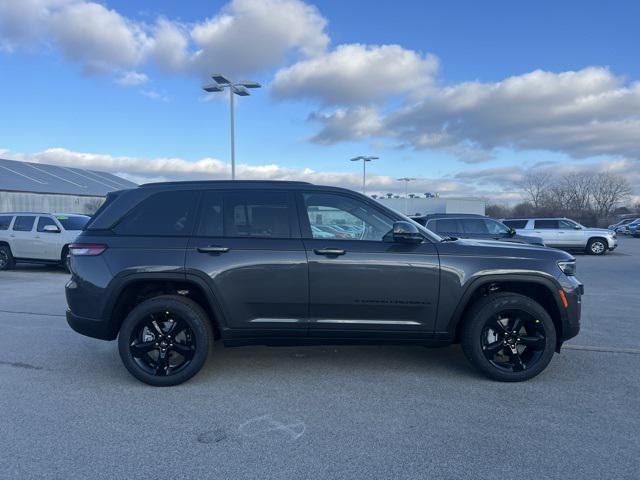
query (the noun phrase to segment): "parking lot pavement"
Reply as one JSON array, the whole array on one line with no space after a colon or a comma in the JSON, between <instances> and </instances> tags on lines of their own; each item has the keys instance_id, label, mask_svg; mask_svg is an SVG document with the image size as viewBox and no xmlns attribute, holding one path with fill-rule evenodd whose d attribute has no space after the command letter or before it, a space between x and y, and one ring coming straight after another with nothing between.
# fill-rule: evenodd
<instances>
[{"instance_id":1,"label":"parking lot pavement","mask_svg":"<svg viewBox=\"0 0 640 480\"><path fill-rule=\"evenodd\" d=\"M640 240L622 238L618 251L604 257L577 256L579 277L585 284L582 331L539 377L521 384L501 384L481 378L468 366L458 346L431 350L417 347L382 347L218 348L202 372L185 385L159 390L134 381L120 364L115 344L82 337L69 329L63 316L65 305L62 288L68 276L54 268L30 267L0 273L0 412L0 478L125 478L162 476L172 478L548 478L640 478L640 335L638 327L640 264Z\"/></svg>"}]
</instances>

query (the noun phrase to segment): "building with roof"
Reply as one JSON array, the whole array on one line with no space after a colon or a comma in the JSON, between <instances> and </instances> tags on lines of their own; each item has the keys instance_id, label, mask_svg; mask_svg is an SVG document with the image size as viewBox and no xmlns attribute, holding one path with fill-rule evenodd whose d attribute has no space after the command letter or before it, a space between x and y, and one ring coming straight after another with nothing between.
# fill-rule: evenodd
<instances>
[{"instance_id":1,"label":"building with roof","mask_svg":"<svg viewBox=\"0 0 640 480\"><path fill-rule=\"evenodd\" d=\"M399 198L377 197L376 200L388 207L402 213L409 215L422 215L436 213L474 214L485 215L486 202L482 199L470 197L461 198L451 197L417 197Z\"/></svg>"},{"instance_id":2,"label":"building with roof","mask_svg":"<svg viewBox=\"0 0 640 480\"><path fill-rule=\"evenodd\" d=\"M112 191L135 187L136 184L113 174L100 171L10 160L0 159L0 212L57 212L93 214L102 203L107 194Z\"/></svg>"}]
</instances>

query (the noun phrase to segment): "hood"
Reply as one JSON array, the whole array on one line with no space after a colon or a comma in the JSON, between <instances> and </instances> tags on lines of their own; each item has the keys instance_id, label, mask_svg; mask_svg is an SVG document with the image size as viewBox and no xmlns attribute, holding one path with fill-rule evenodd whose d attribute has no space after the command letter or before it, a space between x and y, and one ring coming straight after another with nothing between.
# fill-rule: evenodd
<instances>
[{"instance_id":1,"label":"hood","mask_svg":"<svg viewBox=\"0 0 640 480\"><path fill-rule=\"evenodd\" d=\"M594 228L586 227L583 229L591 232L606 233L612 234L613 232L612 230L601 228Z\"/></svg>"},{"instance_id":2,"label":"hood","mask_svg":"<svg viewBox=\"0 0 640 480\"><path fill-rule=\"evenodd\" d=\"M496 240L464 239L457 239L456 241L444 242L439 245L439 249L448 250L456 249L456 253L465 255L517 257L542 259L543 258L559 260L571 260L575 257L564 251L552 248L529 244L508 242Z\"/></svg>"}]
</instances>

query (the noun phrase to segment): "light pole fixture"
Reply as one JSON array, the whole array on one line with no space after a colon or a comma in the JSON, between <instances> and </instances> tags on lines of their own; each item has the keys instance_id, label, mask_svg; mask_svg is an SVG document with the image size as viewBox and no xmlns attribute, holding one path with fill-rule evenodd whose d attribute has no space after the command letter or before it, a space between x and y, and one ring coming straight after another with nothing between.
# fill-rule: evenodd
<instances>
[{"instance_id":1,"label":"light pole fixture","mask_svg":"<svg viewBox=\"0 0 640 480\"><path fill-rule=\"evenodd\" d=\"M251 95L248 89L258 88L262 87L260 83L253 81L246 81L234 82L230 80L222 74L215 74L211 76L215 83L203 87L204 91L209 93L216 92L220 92L227 88L229 89L230 107L230 130L231 152L231 158L232 180L235 180L235 144L234 121L234 95L245 96Z\"/></svg>"},{"instance_id":2,"label":"light pole fixture","mask_svg":"<svg viewBox=\"0 0 640 480\"><path fill-rule=\"evenodd\" d=\"M396 180L405 182L405 193L404 197L405 201L404 200L405 206L405 215L409 214L408 213L408 183L417 179L413 177L403 177Z\"/></svg>"},{"instance_id":3,"label":"light pole fixture","mask_svg":"<svg viewBox=\"0 0 640 480\"><path fill-rule=\"evenodd\" d=\"M352 161L362 161L363 163L363 172L362 189L362 193L365 194L366 192L366 163L380 158L376 156L358 156L350 159Z\"/></svg>"}]
</instances>

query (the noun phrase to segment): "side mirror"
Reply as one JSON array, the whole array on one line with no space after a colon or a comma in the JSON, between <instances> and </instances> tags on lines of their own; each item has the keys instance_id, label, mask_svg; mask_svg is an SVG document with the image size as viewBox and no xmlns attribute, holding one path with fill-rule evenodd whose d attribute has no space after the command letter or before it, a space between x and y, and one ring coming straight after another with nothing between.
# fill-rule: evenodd
<instances>
[{"instance_id":1,"label":"side mirror","mask_svg":"<svg viewBox=\"0 0 640 480\"><path fill-rule=\"evenodd\" d=\"M580 230L583 228L579 225L575 225L574 228L576 230Z\"/></svg>"},{"instance_id":2,"label":"side mirror","mask_svg":"<svg viewBox=\"0 0 640 480\"><path fill-rule=\"evenodd\" d=\"M47 233L60 233L60 229L55 225L45 225L43 231Z\"/></svg>"},{"instance_id":3,"label":"side mirror","mask_svg":"<svg viewBox=\"0 0 640 480\"><path fill-rule=\"evenodd\" d=\"M395 242L410 243L421 243L424 239L423 235L421 234L416 225L410 222L404 221L398 221L393 224L393 239Z\"/></svg>"},{"instance_id":4,"label":"side mirror","mask_svg":"<svg viewBox=\"0 0 640 480\"><path fill-rule=\"evenodd\" d=\"M511 238L512 237L516 235L516 230L510 227L509 226L508 234Z\"/></svg>"}]
</instances>

